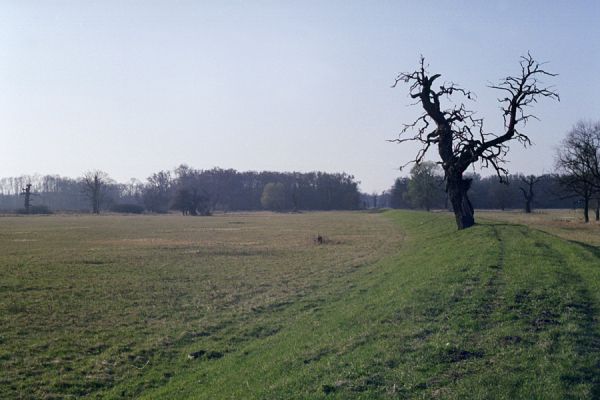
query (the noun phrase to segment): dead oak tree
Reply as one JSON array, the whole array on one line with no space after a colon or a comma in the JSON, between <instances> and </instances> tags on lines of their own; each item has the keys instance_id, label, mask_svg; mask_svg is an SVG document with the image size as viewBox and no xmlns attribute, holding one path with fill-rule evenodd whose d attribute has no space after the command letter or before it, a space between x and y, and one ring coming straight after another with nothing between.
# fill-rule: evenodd
<instances>
[{"instance_id":1,"label":"dead oak tree","mask_svg":"<svg viewBox=\"0 0 600 400\"><path fill-rule=\"evenodd\" d=\"M519 188L523 195L525 200L525 213L532 213L532 207L533 201L535 197L534 187L541 179L541 177L537 177L533 175L530 175L526 177L524 176L520 177L520 181L526 186L525 188L521 186Z\"/></svg>"},{"instance_id":2,"label":"dead oak tree","mask_svg":"<svg viewBox=\"0 0 600 400\"><path fill-rule=\"evenodd\" d=\"M420 60L420 67L416 71L399 74L393 86L403 83L410 85L409 94L425 110L413 123L405 124L398 139L392 140L399 143L414 141L422 145L413 162L419 164L433 145L437 147L442 166L447 193L453 208L458 229L463 229L474 225L474 211L467 194L471 183L471 179L465 179L463 175L469 166L480 161L484 167L493 167L502 181L507 172L503 165L508 152L507 141L516 140L524 145L531 144L530 138L520 130L533 115L525 110L543 97L559 99L558 94L550 87L543 86L539 79L545 76L556 76L542 69L543 64L539 63L529 54L522 57L520 62L521 70L519 76L508 76L495 85L489 87L501 91L502 95L499 100L504 119L504 132L498 133L484 132L483 119L475 117L475 112L467 108L463 102L456 103L452 102L452 96L457 95L470 100L475 97L472 93L451 82L435 87L434 83L442 75L429 73L423 56ZM449 107L441 106L444 99L450 103ZM415 133L409 137L403 136L409 132Z\"/></svg>"}]
</instances>

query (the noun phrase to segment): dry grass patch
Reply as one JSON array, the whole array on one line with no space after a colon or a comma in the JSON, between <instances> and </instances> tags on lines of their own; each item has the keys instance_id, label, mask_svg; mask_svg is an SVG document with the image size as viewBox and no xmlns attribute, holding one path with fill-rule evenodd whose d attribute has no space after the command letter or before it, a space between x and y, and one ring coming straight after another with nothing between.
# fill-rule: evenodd
<instances>
[{"instance_id":1,"label":"dry grass patch","mask_svg":"<svg viewBox=\"0 0 600 400\"><path fill-rule=\"evenodd\" d=\"M225 354L240 341L246 341L281 329L277 314L311 294L342 289L332 285L395 250L401 238L398 230L390 220L378 214L331 212L295 214L232 214L209 217L155 216L85 216L5 217L1 219L0 251L0 359L3 365L0 375L0 398L60 398L90 395L136 377L149 376L147 385L158 385L166 377L147 375L156 365L186 358L181 346L200 341L205 351ZM330 243L320 246L313 244L313 237L319 233L332 239ZM132 397L141 388L133 388Z\"/></svg>"},{"instance_id":2,"label":"dry grass patch","mask_svg":"<svg viewBox=\"0 0 600 400\"><path fill-rule=\"evenodd\" d=\"M565 239L584 243L595 246L600 246L600 223L593 221L587 224L583 222L582 210L538 210L530 214L519 211L491 211L477 210L478 217L486 220L503 221L513 224L519 224L524 225L547 232ZM593 219L593 212L589 216Z\"/></svg>"}]
</instances>

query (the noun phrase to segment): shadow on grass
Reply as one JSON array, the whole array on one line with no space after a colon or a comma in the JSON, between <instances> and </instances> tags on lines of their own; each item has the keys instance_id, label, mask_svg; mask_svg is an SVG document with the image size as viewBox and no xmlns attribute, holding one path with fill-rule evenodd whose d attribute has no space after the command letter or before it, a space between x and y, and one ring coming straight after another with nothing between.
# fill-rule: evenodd
<instances>
[{"instance_id":1,"label":"shadow on grass","mask_svg":"<svg viewBox=\"0 0 600 400\"><path fill-rule=\"evenodd\" d=\"M577 356L575 361L567 373L563 374L560 379L567 386L583 385L589 387L589 396L593 399L600 399L600 326L598 322L599 309L595 303L594 297L586 285L584 278L568 266L567 262L563 259L561 263L563 268L559 273L558 282L562 282L565 287L570 286L575 294L574 299L565 305L566 310L558 310L556 317L563 311L569 311L570 318L576 327L575 332L563 334L570 336L573 350ZM516 228L524 235L528 237L532 230L549 237L575 245L580 249L590 254L592 259L588 259L590 264L600 266L600 247L579 241L566 239L555 234L521 224L491 221L486 220L480 224L495 228L499 227ZM542 315L534 320L535 330L543 330L548 323L559 323L546 315ZM545 252L555 253L555 260L564 258L559 252L546 243L536 241L534 245L541 248Z\"/></svg>"},{"instance_id":2,"label":"shadow on grass","mask_svg":"<svg viewBox=\"0 0 600 400\"><path fill-rule=\"evenodd\" d=\"M589 396L593 399L600 399L600 327L596 317L599 312L593 297L582 276L571 269L565 264L565 269L559 272L559 281L572 287L575 293L574 299L565 305L566 311L568 311L577 327L576 331L568 335L573 337L573 349L577 356L577 360L568 372L561 376L561 381L569 386L580 385L590 386ZM541 231L544 234L576 245L580 248L589 252L592 256L596 265L600 265L600 248L577 241L564 239L550 233ZM553 251L549 246L547 251Z\"/></svg>"},{"instance_id":3,"label":"shadow on grass","mask_svg":"<svg viewBox=\"0 0 600 400\"><path fill-rule=\"evenodd\" d=\"M579 308L579 312L584 316L583 321L579 324L580 330L577 340L577 346L576 351L583 357L589 358L589 362L580 364L576 369L577 374L570 374L563 377L564 380L576 382L588 382L592 385L591 394L593 399L600 399L600 335L598 332L599 326L595 316L598 315L598 310L594 305L592 298L587 288L582 287L578 294L586 300L574 306ZM600 247L595 246L575 240L568 240L568 242L575 244L592 254L598 262L597 263L600 267Z\"/></svg>"},{"instance_id":4,"label":"shadow on grass","mask_svg":"<svg viewBox=\"0 0 600 400\"><path fill-rule=\"evenodd\" d=\"M599 261L598 265L600 265L600 247L588 244L580 241L572 240L566 240L570 243L572 243L579 246L593 254L598 260Z\"/></svg>"},{"instance_id":5,"label":"shadow on grass","mask_svg":"<svg viewBox=\"0 0 600 400\"><path fill-rule=\"evenodd\" d=\"M574 340L574 349L578 357L578 361L568 373L562 375L561 379L565 384L572 385L576 384L591 385L590 394L592 399L600 399L600 335L598 332L598 325L595 316L599 313L593 302L591 295L586 287L579 286L577 292L577 302L573 302L567 305L572 310L581 317L577 321L577 329ZM572 275L572 279L577 279L577 276Z\"/></svg>"}]
</instances>

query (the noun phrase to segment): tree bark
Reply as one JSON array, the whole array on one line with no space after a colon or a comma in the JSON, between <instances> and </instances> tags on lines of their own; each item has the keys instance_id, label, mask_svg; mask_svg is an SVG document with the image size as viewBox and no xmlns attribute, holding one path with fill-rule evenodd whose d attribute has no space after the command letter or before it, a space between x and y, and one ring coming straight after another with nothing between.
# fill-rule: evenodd
<instances>
[{"instance_id":1,"label":"tree bark","mask_svg":"<svg viewBox=\"0 0 600 400\"><path fill-rule=\"evenodd\" d=\"M589 223L589 197L586 196L584 199L584 221L585 223Z\"/></svg>"},{"instance_id":2,"label":"tree bark","mask_svg":"<svg viewBox=\"0 0 600 400\"><path fill-rule=\"evenodd\" d=\"M525 213L531 213L531 200L529 199L526 200L525 209Z\"/></svg>"},{"instance_id":3,"label":"tree bark","mask_svg":"<svg viewBox=\"0 0 600 400\"><path fill-rule=\"evenodd\" d=\"M93 202L93 213L95 214L99 214L100 212L100 207L99 194L95 192L94 191L93 197L94 195Z\"/></svg>"},{"instance_id":4,"label":"tree bark","mask_svg":"<svg viewBox=\"0 0 600 400\"><path fill-rule=\"evenodd\" d=\"M461 175L460 177L448 178L447 185L448 194L455 215L457 226L459 230L468 228L474 225L474 211L467 194L471 181L463 179Z\"/></svg>"},{"instance_id":5,"label":"tree bark","mask_svg":"<svg viewBox=\"0 0 600 400\"><path fill-rule=\"evenodd\" d=\"M600 221L600 199L597 199L596 201L595 218L596 221Z\"/></svg>"}]
</instances>

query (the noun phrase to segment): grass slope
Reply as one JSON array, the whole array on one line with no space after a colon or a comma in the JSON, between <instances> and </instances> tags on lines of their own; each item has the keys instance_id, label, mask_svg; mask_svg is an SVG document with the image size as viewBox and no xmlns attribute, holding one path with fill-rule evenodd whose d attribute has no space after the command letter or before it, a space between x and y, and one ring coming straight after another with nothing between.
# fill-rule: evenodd
<instances>
[{"instance_id":1,"label":"grass slope","mask_svg":"<svg viewBox=\"0 0 600 400\"><path fill-rule=\"evenodd\" d=\"M280 311L256 316L257 321L265 318L266 326L277 326L276 332L236 343L235 338L220 337L215 339L215 346L226 344L224 356L217 359L207 357L181 361L185 366L162 387L144 393L145 398L454 398L510 399L519 398L563 399L568 398L597 398L600 394L600 330L598 326L598 306L600 302L600 253L598 249L574 244L522 226L497 223L484 224L456 233L452 219L446 215L398 212L389 215L407 232L407 240L396 256L365 269L351 279L331 282L327 293L317 293ZM200 348L192 343L187 350L191 352Z\"/></svg>"}]
</instances>

